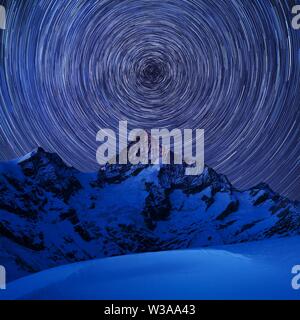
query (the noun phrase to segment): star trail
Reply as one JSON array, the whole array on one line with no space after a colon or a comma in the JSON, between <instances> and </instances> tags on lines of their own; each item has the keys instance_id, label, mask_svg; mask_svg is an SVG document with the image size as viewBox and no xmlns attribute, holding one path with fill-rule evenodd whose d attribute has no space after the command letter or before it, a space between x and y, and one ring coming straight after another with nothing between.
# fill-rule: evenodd
<instances>
[{"instance_id":1,"label":"star trail","mask_svg":"<svg viewBox=\"0 0 300 320\"><path fill-rule=\"evenodd\" d=\"M218 171L227 174L232 183L240 188L247 188L263 181L269 183L273 189L293 199L299 199L300 73L300 32L292 29L292 7L298 2L285 0L165 0L108 0L94 1L13 0L0 2L6 9L6 30L0 30L0 85L0 159L7 160L23 155L38 146L57 153L69 164L83 171L95 171L98 167L96 160L96 134L100 127L117 130L119 120L127 120L131 128L194 128L205 129L205 162Z\"/></svg>"}]
</instances>

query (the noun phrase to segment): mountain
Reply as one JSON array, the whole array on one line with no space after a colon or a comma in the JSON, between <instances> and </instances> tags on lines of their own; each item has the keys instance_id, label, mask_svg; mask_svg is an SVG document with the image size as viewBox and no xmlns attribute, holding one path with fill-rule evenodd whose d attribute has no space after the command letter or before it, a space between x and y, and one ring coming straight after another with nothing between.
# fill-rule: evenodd
<instances>
[{"instance_id":1,"label":"mountain","mask_svg":"<svg viewBox=\"0 0 300 320\"><path fill-rule=\"evenodd\" d=\"M56 155L39 148L26 156L9 162L0 162L0 264L6 266L8 279L12 280L27 274L64 264L103 257L107 257L131 253L160 251L244 242L275 237L290 236L300 234L300 208L299 204L277 194L267 184L260 184L246 191L240 191L233 187L227 178L206 165L202 176L185 176L185 165L108 165L101 167L98 173L82 173L67 165Z\"/></svg>"}]
</instances>

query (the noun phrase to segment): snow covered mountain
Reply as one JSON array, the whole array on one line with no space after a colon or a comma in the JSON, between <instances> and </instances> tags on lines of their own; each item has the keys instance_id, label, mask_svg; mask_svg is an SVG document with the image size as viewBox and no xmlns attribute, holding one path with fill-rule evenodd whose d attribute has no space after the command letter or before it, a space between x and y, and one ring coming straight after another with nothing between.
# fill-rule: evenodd
<instances>
[{"instance_id":1,"label":"snow covered mountain","mask_svg":"<svg viewBox=\"0 0 300 320\"><path fill-rule=\"evenodd\" d=\"M6 266L8 279L12 280L27 274L64 264L97 258L141 252L159 251L236 243L281 236L290 236L300 234L300 208L299 203L291 201L275 193L264 183L245 191L240 191L234 188L225 176L206 166L202 176L185 176L185 165L125 165L108 165L100 169L98 173L82 173L66 165L56 154L51 154L39 148L22 158L12 161L0 163L0 264Z\"/></svg>"}]
</instances>

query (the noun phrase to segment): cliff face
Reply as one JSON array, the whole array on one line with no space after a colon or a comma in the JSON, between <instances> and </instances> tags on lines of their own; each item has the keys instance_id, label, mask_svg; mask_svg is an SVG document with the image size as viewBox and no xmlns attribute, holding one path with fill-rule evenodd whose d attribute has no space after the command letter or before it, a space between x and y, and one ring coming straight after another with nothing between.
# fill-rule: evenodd
<instances>
[{"instance_id":1,"label":"cliff face","mask_svg":"<svg viewBox=\"0 0 300 320\"><path fill-rule=\"evenodd\" d=\"M65 165L57 155L48 153L39 148L26 156L13 161L0 163L0 264L7 266L9 280L37 271L63 264L106 256L122 255L127 253L156 251L243 242L273 237L295 235L300 233L300 213L299 204L282 197L271 190L267 184L261 184L246 191L235 190L226 177L206 166L202 176L185 176L185 165L159 165L155 166L141 165L107 165L94 174L82 173Z\"/></svg>"}]
</instances>

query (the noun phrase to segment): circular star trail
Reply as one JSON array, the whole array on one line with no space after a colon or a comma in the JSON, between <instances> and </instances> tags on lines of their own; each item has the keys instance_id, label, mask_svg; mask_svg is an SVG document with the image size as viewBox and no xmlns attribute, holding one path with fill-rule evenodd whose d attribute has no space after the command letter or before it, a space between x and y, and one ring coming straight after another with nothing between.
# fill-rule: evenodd
<instances>
[{"instance_id":1,"label":"circular star trail","mask_svg":"<svg viewBox=\"0 0 300 320\"><path fill-rule=\"evenodd\" d=\"M299 198L299 157L300 50L300 32L291 28L291 9L294 1L249 0L174 0L170 1L150 0L52 1L48 0L22 1L4 1L7 12L7 29L0 32L1 41L0 98L0 131L0 159L9 159L23 154L38 146L57 153L68 163L84 171L97 170L95 155L97 146L95 139L97 130L105 127L117 130L118 121L127 119L131 128L205 128L205 162L228 176L237 187L246 188L265 180L272 188L294 199Z\"/></svg>"}]
</instances>

